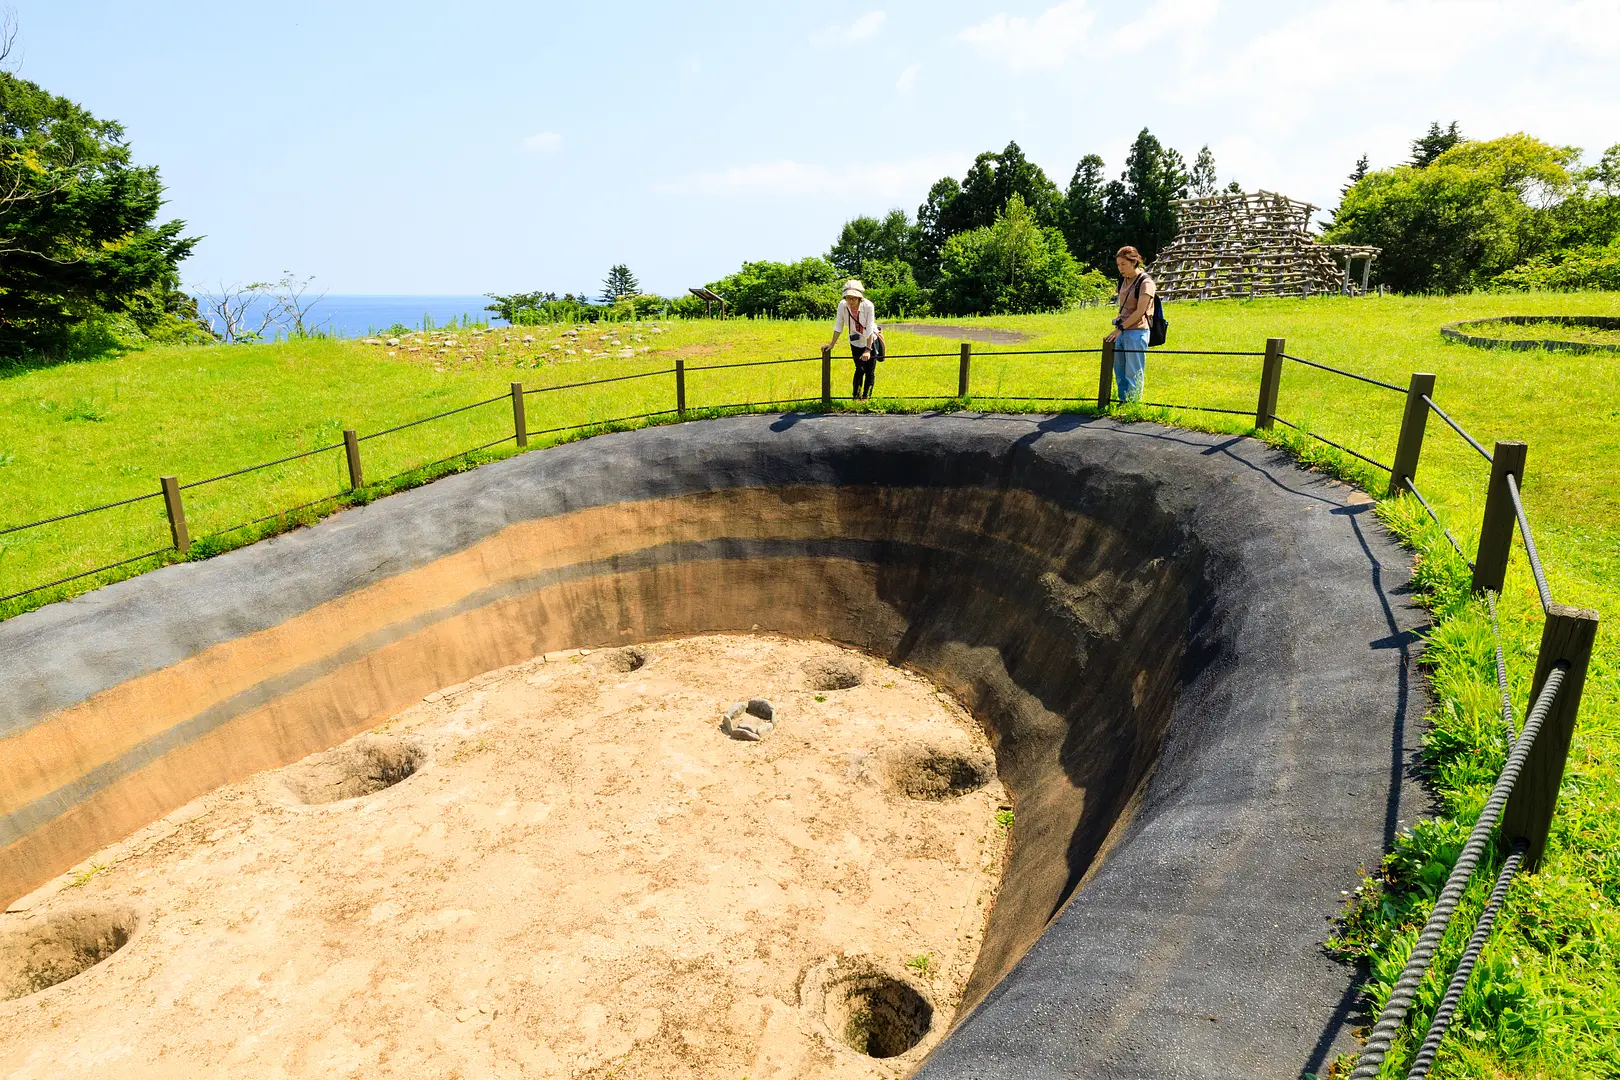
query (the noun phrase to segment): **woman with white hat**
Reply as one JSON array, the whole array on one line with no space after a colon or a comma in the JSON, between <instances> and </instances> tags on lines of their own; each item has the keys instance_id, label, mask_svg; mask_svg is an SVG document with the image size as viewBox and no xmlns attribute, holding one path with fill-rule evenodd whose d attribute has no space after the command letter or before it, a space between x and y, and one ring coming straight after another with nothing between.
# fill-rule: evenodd
<instances>
[{"instance_id":1,"label":"woman with white hat","mask_svg":"<svg viewBox=\"0 0 1620 1080\"><path fill-rule=\"evenodd\" d=\"M864 287L862 281L851 279L844 286L842 302L838 305L830 348L835 347L840 333L847 329L854 363L854 374L852 395L855 400L863 400L871 397L876 365L883 353L881 330L876 326L874 304L864 296Z\"/></svg>"}]
</instances>

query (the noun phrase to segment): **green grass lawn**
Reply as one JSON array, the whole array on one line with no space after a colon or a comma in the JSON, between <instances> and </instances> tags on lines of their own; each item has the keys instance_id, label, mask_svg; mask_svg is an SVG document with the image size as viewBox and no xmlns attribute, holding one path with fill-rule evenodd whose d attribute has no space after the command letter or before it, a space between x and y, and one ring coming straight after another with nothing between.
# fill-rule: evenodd
<instances>
[{"instance_id":1,"label":"green grass lawn","mask_svg":"<svg viewBox=\"0 0 1620 1080\"><path fill-rule=\"evenodd\" d=\"M1620 1077L1620 637L1620 356L1481 350L1442 341L1441 324L1507 314L1620 314L1620 294L1228 301L1169 305L1171 348L1261 351L1268 337L1284 337L1290 354L1404 385L1413 370L1437 374L1436 401L1484 443L1517 438L1530 444L1524 494L1556 599L1600 610L1603 619L1547 862L1516 884L1432 1077ZM564 338L565 326L483 335L433 333L395 347L331 341L151 349L0 377L0 527L157 491L157 476L175 473L186 483L339 442L346 426L367 434L506 392L512 380L533 388L648 372L647 377L528 396L528 428L538 431L674 410L674 360L686 361L689 410L793 399L820 401L819 362L704 371L703 365L815 356L830 330L819 322L736 321L618 325ZM1439 698L1426 758L1444 813L1408 836L1351 902L1336 946L1372 965L1374 1006L1380 1005L1503 759L1488 622L1458 581L1465 569L1409 498L1384 503L1381 514L1416 549L1425 595L1438 616L1426 660ZM1110 313L1098 311L958 321L1028 334L1017 346L976 345L971 400L952 407L1034 408L1026 399L1071 398L1079 405L1096 394L1096 355L1009 355L1022 350L1096 347ZM185 491L198 558L326 512L342 500L218 536L225 529L344 491L348 476L341 449ZM150 499L89 517L0 536L0 595L168 545L162 500ZM1404 398L1391 391L1288 362L1278 403L1279 416L1386 463L1392 459ZM368 485L364 498L516 450L511 444L439 465L438 460L512 433L510 401L502 400L361 443ZM1249 431L1259 378L1258 358L1151 355L1147 399L1250 411L1251 416L1172 412L1164 418L1217 430ZM1417 481L1471 556L1488 474L1484 460L1433 417ZM916 408L949 402L958 382L955 341L896 331L890 352L947 354L883 364L872 408ZM1534 587L1518 546L1500 607L1521 719L1541 621ZM1425 1024L1495 869L1484 866L1416 1014ZM1382 493L1388 477L1284 431L1271 438ZM0 605L0 618L98 584L107 574ZM833 393L847 396L850 361L841 342ZM1398 1045L1385 1074L1402 1075L1414 1043ZM531 448L579 434L563 431L531 439ZM162 555L113 573L138 572L173 556Z\"/></svg>"}]
</instances>

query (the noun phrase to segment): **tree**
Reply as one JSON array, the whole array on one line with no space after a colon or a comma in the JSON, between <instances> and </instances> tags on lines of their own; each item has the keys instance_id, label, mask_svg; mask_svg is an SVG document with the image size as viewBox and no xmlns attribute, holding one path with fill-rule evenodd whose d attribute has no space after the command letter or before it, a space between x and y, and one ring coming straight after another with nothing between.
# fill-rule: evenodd
<instances>
[{"instance_id":1,"label":"tree","mask_svg":"<svg viewBox=\"0 0 1620 1080\"><path fill-rule=\"evenodd\" d=\"M955 231L958 217L955 204L961 195L961 186L953 177L944 177L932 186L925 202L919 207L911 262L917 278L924 285L931 286L938 277L940 254L944 244Z\"/></svg>"},{"instance_id":2,"label":"tree","mask_svg":"<svg viewBox=\"0 0 1620 1080\"><path fill-rule=\"evenodd\" d=\"M1349 192L1369 171L1369 162L1368 155L1364 153L1357 161L1349 176L1348 181L1341 189L1341 206L1345 197ZM1334 210L1327 220L1318 221L1318 225L1326 231L1334 228L1338 220L1338 210Z\"/></svg>"},{"instance_id":3,"label":"tree","mask_svg":"<svg viewBox=\"0 0 1620 1080\"><path fill-rule=\"evenodd\" d=\"M1187 197L1188 177L1184 159L1174 150L1165 147L1144 127L1134 142L1119 180L1109 184L1105 191L1105 205L1113 230L1116 247L1128 244L1137 248L1148 263L1176 236L1179 218L1174 201Z\"/></svg>"},{"instance_id":4,"label":"tree","mask_svg":"<svg viewBox=\"0 0 1620 1080\"><path fill-rule=\"evenodd\" d=\"M736 272L708 285L711 290L726 298L731 313L738 315L764 315L785 318L833 316L838 302L843 275L828 260L812 257L790 264L767 261L747 262Z\"/></svg>"},{"instance_id":5,"label":"tree","mask_svg":"<svg viewBox=\"0 0 1620 1080\"><path fill-rule=\"evenodd\" d=\"M1458 121L1452 121L1447 128L1442 129L1437 121L1432 122L1426 134L1411 143L1413 166L1423 168L1431 164L1443 154L1466 141L1465 137L1460 133Z\"/></svg>"},{"instance_id":6,"label":"tree","mask_svg":"<svg viewBox=\"0 0 1620 1080\"><path fill-rule=\"evenodd\" d=\"M865 215L850 220L843 226L838 239L828 254L828 260L843 274L850 277L862 277L867 263L874 260L883 262L906 261L912 246L912 225L904 210L893 209L881 220Z\"/></svg>"},{"instance_id":7,"label":"tree","mask_svg":"<svg viewBox=\"0 0 1620 1080\"><path fill-rule=\"evenodd\" d=\"M1014 194L992 225L964 231L949 238L942 251L941 279L934 293L934 307L948 314L1020 313L1065 308L1086 293L1107 293L1108 283L1100 274L1085 272L1069 253L1059 229L1040 225L1020 195Z\"/></svg>"},{"instance_id":8,"label":"tree","mask_svg":"<svg viewBox=\"0 0 1620 1080\"><path fill-rule=\"evenodd\" d=\"M1201 198L1215 195L1218 190L1218 179L1215 161L1210 149L1206 144L1200 150L1196 157L1189 179L1189 189L1192 196Z\"/></svg>"},{"instance_id":9,"label":"tree","mask_svg":"<svg viewBox=\"0 0 1620 1080\"><path fill-rule=\"evenodd\" d=\"M1028 160L1014 140L1001 151L979 153L960 185L951 177L942 178L931 188L927 201L919 208L914 252L911 261L919 281L929 285L938 277L940 252L949 237L963 231L991 226L1016 193L1040 226L1061 227L1064 222L1064 196L1042 169Z\"/></svg>"},{"instance_id":10,"label":"tree","mask_svg":"<svg viewBox=\"0 0 1620 1080\"><path fill-rule=\"evenodd\" d=\"M1551 241L1558 206L1572 191L1571 167L1578 158L1578 150L1551 146L1527 135L1517 134L1490 141L1461 142L1425 166L1407 165L1368 173L1347 191L1324 241L1377 246L1384 250L1373 269L1379 280L1400 291L1452 291L1485 285L1498 275L1543 252Z\"/></svg>"},{"instance_id":11,"label":"tree","mask_svg":"<svg viewBox=\"0 0 1620 1080\"><path fill-rule=\"evenodd\" d=\"M1069 251L1084 264L1096 268L1112 267L1113 231L1108 216L1105 201L1106 184L1103 178L1104 162L1100 156L1093 154L1084 156L1077 165L1065 198L1065 218L1063 230Z\"/></svg>"},{"instance_id":12,"label":"tree","mask_svg":"<svg viewBox=\"0 0 1620 1080\"><path fill-rule=\"evenodd\" d=\"M640 292L640 287L635 277L625 264L617 264L611 268L603 283L602 299L606 303L611 304L623 298L636 295Z\"/></svg>"},{"instance_id":13,"label":"tree","mask_svg":"<svg viewBox=\"0 0 1620 1080\"><path fill-rule=\"evenodd\" d=\"M148 333L183 317L190 301L179 292L178 266L198 240L181 236L184 222L155 223L163 202L163 188L156 167L134 167L121 125L97 119L81 107L11 73L0 71L0 356L59 349L72 327L103 312L128 314Z\"/></svg>"}]
</instances>

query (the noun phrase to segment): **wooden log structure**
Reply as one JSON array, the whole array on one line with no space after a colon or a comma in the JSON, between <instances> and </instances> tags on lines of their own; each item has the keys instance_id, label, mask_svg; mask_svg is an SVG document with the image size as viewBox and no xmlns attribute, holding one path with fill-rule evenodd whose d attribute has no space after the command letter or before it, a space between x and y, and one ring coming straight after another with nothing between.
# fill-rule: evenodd
<instances>
[{"instance_id":1,"label":"wooden log structure","mask_svg":"<svg viewBox=\"0 0 1620 1080\"><path fill-rule=\"evenodd\" d=\"M1374 247L1319 244L1309 233L1310 214L1318 208L1273 192L1260 191L1179 200L1180 228L1175 238L1157 257L1150 269L1160 294L1165 300L1304 296L1326 293L1363 294L1367 291L1371 264L1382 250ZM1364 260L1359 288L1352 275L1352 262Z\"/></svg>"}]
</instances>

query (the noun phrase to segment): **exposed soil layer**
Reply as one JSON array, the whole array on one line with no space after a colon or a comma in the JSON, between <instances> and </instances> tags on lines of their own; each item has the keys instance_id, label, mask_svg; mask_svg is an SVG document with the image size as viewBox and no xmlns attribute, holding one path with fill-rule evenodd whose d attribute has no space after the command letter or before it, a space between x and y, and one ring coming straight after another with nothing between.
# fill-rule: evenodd
<instances>
[{"instance_id":1,"label":"exposed soil layer","mask_svg":"<svg viewBox=\"0 0 1620 1080\"><path fill-rule=\"evenodd\" d=\"M1027 340L1030 335L1020 331L975 326L929 323L900 323L884 323L886 329L902 331L925 336L947 338L953 341L969 341L996 344L1013 344Z\"/></svg>"},{"instance_id":2,"label":"exposed soil layer","mask_svg":"<svg viewBox=\"0 0 1620 1080\"><path fill-rule=\"evenodd\" d=\"M147 1076L849 1077L891 1077L907 1072L943 1035L976 956L1003 859L1002 790L991 774L939 801L917 802L872 764L898 741L944 760L988 760L988 746L970 716L921 677L820 644L763 636L717 636L539 658L448 689L336 749L212 793L120 848L97 854L92 877L0 922L0 980L10 997L64 985L0 1010L0 1074L15 1080L68 1074ZM762 743L739 743L717 730L726 702L756 692L775 702L777 726ZM131 902L149 912L149 927L118 965L67 982L128 940ZM871 670L863 685L824 695L804 670ZM836 993L817 995L800 983L831 963Z\"/></svg>"}]
</instances>

